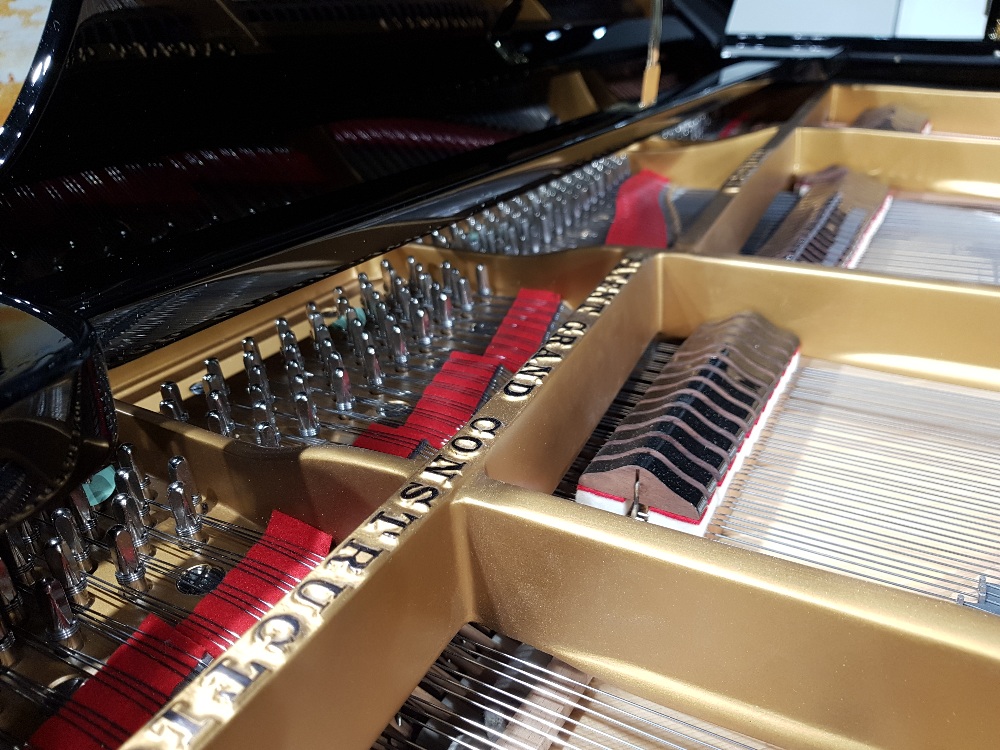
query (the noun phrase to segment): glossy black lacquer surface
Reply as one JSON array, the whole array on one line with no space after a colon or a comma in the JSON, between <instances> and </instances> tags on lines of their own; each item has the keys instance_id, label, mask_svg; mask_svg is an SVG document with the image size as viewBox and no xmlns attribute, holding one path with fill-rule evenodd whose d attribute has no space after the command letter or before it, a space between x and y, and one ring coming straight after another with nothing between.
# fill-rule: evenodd
<instances>
[{"instance_id":1,"label":"glossy black lacquer surface","mask_svg":"<svg viewBox=\"0 0 1000 750\"><path fill-rule=\"evenodd\" d=\"M390 3L374 0L229 0L218 2L85 3L70 45L65 32L52 47L47 104L0 173L0 288L77 311L89 319L293 246L367 222L475 176L489 174L578 138L577 125L611 124L635 109L649 32L642 5L634 0L546 3L549 19L523 10L521 1L435 0ZM664 21L665 58L676 62L661 86L665 95L716 66L714 51L677 17ZM562 116L550 106L550 93L559 76L583 75L600 97L595 110ZM331 268L378 249L359 247L331 259Z\"/></svg>"},{"instance_id":2,"label":"glossy black lacquer surface","mask_svg":"<svg viewBox=\"0 0 1000 750\"><path fill-rule=\"evenodd\" d=\"M90 327L76 316L43 309L19 298L0 293L0 530L25 517L83 481L106 463L116 436L115 413L102 357Z\"/></svg>"},{"instance_id":3,"label":"glossy black lacquer surface","mask_svg":"<svg viewBox=\"0 0 1000 750\"><path fill-rule=\"evenodd\" d=\"M412 238L436 220L446 223L455 193L472 185L483 203L527 183L528 171L511 183L508 170L603 134L624 131L642 115L637 107L649 27L644 0L92 0L55 3L29 80L0 138L0 289L76 312L95 322L115 364L259 300ZM685 101L703 77L720 69L719 48L730 3L725 0L678 0L666 3L661 46L660 109ZM994 87L998 62L987 41L978 47L977 66L946 65L948 54L923 44L887 60L861 45L835 59L812 64L826 76L839 67L864 77L959 82ZM573 80L585 82L593 106L573 108L554 104L553 92L569 90ZM319 240L325 244L307 266L287 264L289 250ZM325 242L387 226L394 231L349 242ZM408 235L401 226L416 219L425 224ZM572 167L556 158L553 169Z\"/></svg>"}]
</instances>

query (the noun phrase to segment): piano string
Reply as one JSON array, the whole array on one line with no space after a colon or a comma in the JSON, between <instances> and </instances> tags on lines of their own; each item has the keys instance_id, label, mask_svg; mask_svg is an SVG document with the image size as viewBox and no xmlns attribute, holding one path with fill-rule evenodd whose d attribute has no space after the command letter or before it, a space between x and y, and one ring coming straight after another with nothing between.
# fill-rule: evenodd
<instances>
[{"instance_id":1,"label":"piano string","mask_svg":"<svg viewBox=\"0 0 1000 750\"><path fill-rule=\"evenodd\" d=\"M175 455L164 473L167 480L145 476L130 445L121 445L117 455L114 490L93 505L82 488L74 492L72 503L6 530L0 545L5 563L0 563L0 593L7 623L0 635L0 691L3 695L4 740L13 748L28 739L32 748L114 748L124 742L173 695L227 648L329 552L332 537L276 510L263 531L209 512L183 457ZM11 735L15 726L33 727L30 738Z\"/></svg>"}]
</instances>

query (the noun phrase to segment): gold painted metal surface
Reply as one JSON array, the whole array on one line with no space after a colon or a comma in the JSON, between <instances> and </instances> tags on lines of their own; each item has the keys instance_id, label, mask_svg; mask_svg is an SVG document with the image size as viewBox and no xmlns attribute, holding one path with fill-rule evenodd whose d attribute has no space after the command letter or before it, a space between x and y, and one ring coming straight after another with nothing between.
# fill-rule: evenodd
<instances>
[{"instance_id":1,"label":"gold painted metal surface","mask_svg":"<svg viewBox=\"0 0 1000 750\"><path fill-rule=\"evenodd\" d=\"M795 131L796 154L793 169L795 174L803 174L823 169L832 164L840 165L875 177L897 189L969 196L1000 197L1000 182L997 177L1000 166L1000 141L984 140L965 137L944 137L847 129L841 130L805 128Z\"/></svg>"},{"instance_id":2,"label":"gold painted metal surface","mask_svg":"<svg viewBox=\"0 0 1000 750\"><path fill-rule=\"evenodd\" d=\"M889 105L900 105L929 116L933 132L937 134L959 134L977 136L1000 137L1000 97L997 92L983 91L961 91L933 88L884 85L836 84L831 87L815 110L819 120L830 124L848 125L867 109Z\"/></svg>"},{"instance_id":3,"label":"gold painted metal surface","mask_svg":"<svg viewBox=\"0 0 1000 750\"><path fill-rule=\"evenodd\" d=\"M652 334L685 335L701 322L750 308L800 336L805 354L996 389L1000 358L993 335L1000 325L1000 291L913 282L773 262L711 259L664 253L623 263L586 299L540 354L513 378L522 387L496 395L436 458L414 470L379 511L412 520L401 530L373 515L223 660L253 678L235 685L218 672L206 672L127 746L132 749L182 747L174 710L201 726L190 746L241 750L248 746L366 748L452 635L463 622L477 620L639 695L779 746L794 748L994 748L992 725L1000 668L1000 621L982 612L701 540L557 499L543 493L555 485ZM318 607L302 591L321 583L340 592Z\"/></svg>"},{"instance_id":4,"label":"gold painted metal surface","mask_svg":"<svg viewBox=\"0 0 1000 750\"><path fill-rule=\"evenodd\" d=\"M417 465L410 460L347 447L330 450L313 447L263 448L229 438L119 402L118 407L120 440L133 444L146 463L164 467L171 456L182 455L188 460L200 491L214 502L219 502L254 525L264 528L273 510L279 509L334 536L338 541L349 535L365 517L396 489Z\"/></svg>"},{"instance_id":5,"label":"gold painted metal surface","mask_svg":"<svg viewBox=\"0 0 1000 750\"><path fill-rule=\"evenodd\" d=\"M991 747L993 740L987 726L1000 657L993 622L979 613L797 566L776 565L762 556L725 554L736 550L714 549L711 542L664 531L539 495L508 493L489 502L470 501L467 531L477 578L478 608L485 624L538 645L579 668L612 681L637 694L766 741L788 747Z\"/></svg>"},{"instance_id":6,"label":"gold painted metal surface","mask_svg":"<svg viewBox=\"0 0 1000 750\"><path fill-rule=\"evenodd\" d=\"M687 234L677 246L678 251L714 257L737 254L752 232L758 220L778 192L790 188L796 177L836 165L869 175L889 186L897 194L911 199L933 194L934 202L954 202L995 207L1000 194L1000 141L961 137L946 137L874 131L802 127L792 130L783 138L776 138L768 144L745 180L703 231Z\"/></svg>"},{"instance_id":7,"label":"gold painted metal surface","mask_svg":"<svg viewBox=\"0 0 1000 750\"><path fill-rule=\"evenodd\" d=\"M280 344L274 324L276 318L284 316L298 339L307 339L310 330L305 311L306 302L315 300L320 307L333 301L336 287L343 287L347 296L355 303L360 299L357 274L364 273L377 280L381 278L379 260L386 259L399 268L405 267L408 255L429 267L436 267L448 260L467 277L475 278L475 265L484 264L489 271L495 295L514 295L523 285L545 288L559 293L568 304L575 306L587 295L614 264L621 251L604 248L573 249L571 262L567 251L525 258L459 252L412 244L377 257L241 314L110 371L108 376L117 399L154 411L158 411L160 382L175 381L185 395L191 386L200 382L204 371L203 360L208 357L217 357L227 379L243 369L241 340L249 335L254 337L265 359L278 353Z\"/></svg>"},{"instance_id":8,"label":"gold painted metal surface","mask_svg":"<svg viewBox=\"0 0 1000 750\"><path fill-rule=\"evenodd\" d=\"M680 187L718 190L751 153L763 146L776 134L778 128L766 128L756 132L717 141L691 144L654 138L643 141L628 152L632 173L647 169L668 177Z\"/></svg>"},{"instance_id":9,"label":"gold painted metal surface","mask_svg":"<svg viewBox=\"0 0 1000 750\"><path fill-rule=\"evenodd\" d=\"M736 168L726 190L706 212L704 219L683 236L676 247L677 252L703 255L726 255L737 254L752 232L757 222L777 193L788 187L794 155L795 139L786 133L776 133L772 139L751 154L746 163Z\"/></svg>"}]
</instances>

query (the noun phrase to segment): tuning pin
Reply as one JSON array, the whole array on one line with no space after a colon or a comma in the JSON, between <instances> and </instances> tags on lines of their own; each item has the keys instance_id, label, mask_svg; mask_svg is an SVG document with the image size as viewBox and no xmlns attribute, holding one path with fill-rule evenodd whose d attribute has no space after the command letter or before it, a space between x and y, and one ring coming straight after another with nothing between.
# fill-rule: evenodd
<instances>
[{"instance_id":1,"label":"tuning pin","mask_svg":"<svg viewBox=\"0 0 1000 750\"><path fill-rule=\"evenodd\" d=\"M18 583L24 586L30 586L34 584L36 579L34 568L34 557L29 549L25 545L21 535L13 528L8 528L1 538L7 562L10 567L10 572Z\"/></svg>"},{"instance_id":2,"label":"tuning pin","mask_svg":"<svg viewBox=\"0 0 1000 750\"><path fill-rule=\"evenodd\" d=\"M409 256L407 259L409 288L411 295L418 295L420 289L418 264L413 256Z\"/></svg>"},{"instance_id":3,"label":"tuning pin","mask_svg":"<svg viewBox=\"0 0 1000 750\"><path fill-rule=\"evenodd\" d=\"M407 325L410 321L410 312L412 308L412 299L409 288L397 278L396 291L396 304L400 317L400 321Z\"/></svg>"},{"instance_id":4,"label":"tuning pin","mask_svg":"<svg viewBox=\"0 0 1000 750\"><path fill-rule=\"evenodd\" d=\"M305 374L303 369L297 360L293 357L285 359L285 368L286 376L290 384L297 378L301 379L303 382L305 379ZM292 393L295 392L294 387L292 387Z\"/></svg>"},{"instance_id":5,"label":"tuning pin","mask_svg":"<svg viewBox=\"0 0 1000 750\"><path fill-rule=\"evenodd\" d=\"M137 550L145 555L152 556L155 551L148 538L148 532L142 518L141 513L135 499L126 493L119 493L112 498L111 509L111 514L115 522L128 528Z\"/></svg>"},{"instance_id":6,"label":"tuning pin","mask_svg":"<svg viewBox=\"0 0 1000 750\"><path fill-rule=\"evenodd\" d=\"M286 318L280 317L275 320L275 325L280 338L284 338L285 334L292 332Z\"/></svg>"},{"instance_id":7,"label":"tuning pin","mask_svg":"<svg viewBox=\"0 0 1000 750\"><path fill-rule=\"evenodd\" d=\"M254 435L256 444L263 447L274 448L280 447L280 434L275 425L267 421L260 421L255 423L254 428Z\"/></svg>"},{"instance_id":8,"label":"tuning pin","mask_svg":"<svg viewBox=\"0 0 1000 750\"><path fill-rule=\"evenodd\" d=\"M175 402L163 399L159 402L159 410L162 415L173 420L187 422L189 415Z\"/></svg>"},{"instance_id":9,"label":"tuning pin","mask_svg":"<svg viewBox=\"0 0 1000 750\"><path fill-rule=\"evenodd\" d=\"M224 418L217 410L211 410L206 413L206 423L209 430L224 437L235 437L235 426L233 422Z\"/></svg>"},{"instance_id":10,"label":"tuning pin","mask_svg":"<svg viewBox=\"0 0 1000 750\"><path fill-rule=\"evenodd\" d=\"M289 387L289 391L293 398L300 393L309 393L311 389L309 388L308 383L304 375L300 374L295 374L290 376Z\"/></svg>"},{"instance_id":11,"label":"tuning pin","mask_svg":"<svg viewBox=\"0 0 1000 750\"><path fill-rule=\"evenodd\" d=\"M395 290L395 284L397 277L396 273L393 267L388 261L384 259L380 261L380 267L382 272L383 286L387 296L391 296Z\"/></svg>"},{"instance_id":12,"label":"tuning pin","mask_svg":"<svg viewBox=\"0 0 1000 750\"><path fill-rule=\"evenodd\" d=\"M294 396L294 405L299 428L299 434L303 437L314 437L318 434L319 428L319 421L315 404L307 392L301 391Z\"/></svg>"},{"instance_id":13,"label":"tuning pin","mask_svg":"<svg viewBox=\"0 0 1000 750\"><path fill-rule=\"evenodd\" d=\"M324 318L315 302L311 301L306 304L307 319L308 319L312 333L314 339L320 331L327 330Z\"/></svg>"},{"instance_id":14,"label":"tuning pin","mask_svg":"<svg viewBox=\"0 0 1000 750\"><path fill-rule=\"evenodd\" d=\"M374 313L378 332L382 340L387 340L388 336L388 324L387 319L389 316L387 307L383 301L376 301Z\"/></svg>"},{"instance_id":15,"label":"tuning pin","mask_svg":"<svg viewBox=\"0 0 1000 750\"><path fill-rule=\"evenodd\" d=\"M433 305L433 287L434 283L430 275L426 273L420 273L418 279L419 296L423 307L426 309L431 309Z\"/></svg>"},{"instance_id":16,"label":"tuning pin","mask_svg":"<svg viewBox=\"0 0 1000 750\"><path fill-rule=\"evenodd\" d=\"M258 345L253 337L247 337L242 340L243 358L244 366L247 371L252 367L256 366L263 367L263 360Z\"/></svg>"},{"instance_id":17,"label":"tuning pin","mask_svg":"<svg viewBox=\"0 0 1000 750\"><path fill-rule=\"evenodd\" d=\"M366 346L363 339L364 327L360 320L354 314L352 310L348 317L348 330L355 358L359 361L361 361L364 350Z\"/></svg>"},{"instance_id":18,"label":"tuning pin","mask_svg":"<svg viewBox=\"0 0 1000 750\"><path fill-rule=\"evenodd\" d=\"M388 332L388 346L396 369L401 372L406 370L408 365L408 352L405 339L401 329L398 325L392 325Z\"/></svg>"},{"instance_id":19,"label":"tuning pin","mask_svg":"<svg viewBox=\"0 0 1000 750\"><path fill-rule=\"evenodd\" d=\"M68 599L75 605L79 607L88 607L94 601L87 589L87 575L83 568L71 552L68 545L57 536L53 536L47 542L45 548L45 556L46 562L53 577L61 584Z\"/></svg>"},{"instance_id":20,"label":"tuning pin","mask_svg":"<svg viewBox=\"0 0 1000 750\"><path fill-rule=\"evenodd\" d=\"M77 523L83 535L89 538L93 538L97 525L97 520L94 515L92 508L85 492L80 486L70 492L71 507Z\"/></svg>"},{"instance_id":21,"label":"tuning pin","mask_svg":"<svg viewBox=\"0 0 1000 750\"><path fill-rule=\"evenodd\" d=\"M430 326L430 320L425 310L421 308L416 310L413 316L413 327L414 337L418 347L423 351L428 351L433 343Z\"/></svg>"},{"instance_id":22,"label":"tuning pin","mask_svg":"<svg viewBox=\"0 0 1000 750\"><path fill-rule=\"evenodd\" d=\"M228 400L221 391L212 391L207 394L208 410L207 416L210 428L222 435L229 437L234 435L236 426L232 416Z\"/></svg>"},{"instance_id":23,"label":"tuning pin","mask_svg":"<svg viewBox=\"0 0 1000 750\"><path fill-rule=\"evenodd\" d=\"M462 250L475 250L479 249L475 245L473 239L469 234L467 221L453 224L451 226L453 241L453 247Z\"/></svg>"},{"instance_id":24,"label":"tuning pin","mask_svg":"<svg viewBox=\"0 0 1000 750\"><path fill-rule=\"evenodd\" d=\"M370 315L374 315L374 309L376 304L381 300L381 296L371 283L368 283L362 290L362 295L364 299L364 306Z\"/></svg>"},{"instance_id":25,"label":"tuning pin","mask_svg":"<svg viewBox=\"0 0 1000 750\"><path fill-rule=\"evenodd\" d=\"M456 300L460 309L463 313L471 313L474 309L474 305L468 280L463 277L458 280Z\"/></svg>"},{"instance_id":26,"label":"tuning pin","mask_svg":"<svg viewBox=\"0 0 1000 750\"><path fill-rule=\"evenodd\" d=\"M372 392L376 392L384 383L383 372L374 347L368 346L365 351L365 355L363 361L363 368L364 374L367 384Z\"/></svg>"},{"instance_id":27,"label":"tuning pin","mask_svg":"<svg viewBox=\"0 0 1000 750\"><path fill-rule=\"evenodd\" d=\"M119 469L132 471L138 479L145 497L152 497L150 489L151 479L142 469L137 459L137 454L133 445L128 443L124 443L119 445L116 451L116 462ZM218 360L212 360L217 364Z\"/></svg>"},{"instance_id":28,"label":"tuning pin","mask_svg":"<svg viewBox=\"0 0 1000 750\"><path fill-rule=\"evenodd\" d=\"M159 405L160 411L163 415L176 420L187 422L189 418L189 413L184 409L182 396L178 386L175 382L167 381L160 385L161 400Z\"/></svg>"},{"instance_id":29,"label":"tuning pin","mask_svg":"<svg viewBox=\"0 0 1000 750\"><path fill-rule=\"evenodd\" d=\"M449 237L440 230L434 230L429 234L430 243L438 247L445 248L449 247Z\"/></svg>"},{"instance_id":30,"label":"tuning pin","mask_svg":"<svg viewBox=\"0 0 1000 750\"><path fill-rule=\"evenodd\" d=\"M75 561L87 572L93 572L96 566L91 559L88 546L83 540L72 514L67 508L56 508L51 515L51 520L56 532L68 548Z\"/></svg>"},{"instance_id":31,"label":"tuning pin","mask_svg":"<svg viewBox=\"0 0 1000 750\"><path fill-rule=\"evenodd\" d=\"M266 424L276 425L274 412L262 401L258 401L253 404L251 408L252 412L252 423L255 424L268 423Z\"/></svg>"},{"instance_id":32,"label":"tuning pin","mask_svg":"<svg viewBox=\"0 0 1000 750\"><path fill-rule=\"evenodd\" d=\"M218 390L229 396L229 390L219 360L215 358L205 359L203 363L206 369L206 375L202 378L206 384L207 391Z\"/></svg>"},{"instance_id":33,"label":"tuning pin","mask_svg":"<svg viewBox=\"0 0 1000 750\"><path fill-rule=\"evenodd\" d=\"M1 624L4 616L7 621L14 625L21 623L25 618L26 612L25 604L5 563L0 558L0 612L4 615L0 619Z\"/></svg>"},{"instance_id":34,"label":"tuning pin","mask_svg":"<svg viewBox=\"0 0 1000 750\"><path fill-rule=\"evenodd\" d=\"M293 366L300 372L304 373L306 370L303 356L294 335L290 331L288 336L284 338L281 352L285 362L286 370Z\"/></svg>"},{"instance_id":35,"label":"tuning pin","mask_svg":"<svg viewBox=\"0 0 1000 750\"><path fill-rule=\"evenodd\" d=\"M116 567L115 577L121 586L127 590L139 593L145 593L150 588L145 576L145 567L135 546L132 534L124 525L115 525L108 531L107 542L112 552Z\"/></svg>"},{"instance_id":36,"label":"tuning pin","mask_svg":"<svg viewBox=\"0 0 1000 750\"><path fill-rule=\"evenodd\" d=\"M532 217L530 221L526 226L529 236L528 238L530 250L532 254L537 254L541 252L543 248L543 239L541 225L539 217Z\"/></svg>"},{"instance_id":37,"label":"tuning pin","mask_svg":"<svg viewBox=\"0 0 1000 750\"><path fill-rule=\"evenodd\" d=\"M319 351L319 358L323 365L324 372L328 377L332 370L338 367L343 367L343 361L331 340L327 339L322 342Z\"/></svg>"},{"instance_id":38,"label":"tuning pin","mask_svg":"<svg viewBox=\"0 0 1000 750\"><path fill-rule=\"evenodd\" d=\"M351 387L349 375L343 368L335 368L330 377L330 384L331 390L334 396L337 411L348 411L354 406L354 398L351 392Z\"/></svg>"},{"instance_id":39,"label":"tuning pin","mask_svg":"<svg viewBox=\"0 0 1000 750\"><path fill-rule=\"evenodd\" d=\"M492 296L492 290L490 285L488 269L482 264L478 264L476 267L476 274L478 293L481 298L488 298Z\"/></svg>"},{"instance_id":40,"label":"tuning pin","mask_svg":"<svg viewBox=\"0 0 1000 750\"><path fill-rule=\"evenodd\" d=\"M274 400L265 368L261 365L254 365L247 371L248 381L248 390L259 394L266 403L271 404Z\"/></svg>"},{"instance_id":41,"label":"tuning pin","mask_svg":"<svg viewBox=\"0 0 1000 750\"><path fill-rule=\"evenodd\" d=\"M313 339L314 349L317 355L320 356L324 346L328 343L332 345L332 339L329 328L323 323L318 327L314 328L313 335ZM320 320L323 318L320 315Z\"/></svg>"},{"instance_id":42,"label":"tuning pin","mask_svg":"<svg viewBox=\"0 0 1000 750\"><path fill-rule=\"evenodd\" d=\"M115 478L116 492L120 494L126 494L134 500L143 523L150 524L149 505L149 500L145 495L144 491L134 471L120 469L115 474Z\"/></svg>"},{"instance_id":43,"label":"tuning pin","mask_svg":"<svg viewBox=\"0 0 1000 750\"><path fill-rule=\"evenodd\" d=\"M411 297L409 304L409 313L408 320L412 330L415 333L419 327L418 312L423 309L418 299Z\"/></svg>"},{"instance_id":44,"label":"tuning pin","mask_svg":"<svg viewBox=\"0 0 1000 750\"><path fill-rule=\"evenodd\" d=\"M551 214L544 212L539 216L539 222L540 238L545 250L551 249L552 243L554 238L553 233L553 224Z\"/></svg>"},{"instance_id":45,"label":"tuning pin","mask_svg":"<svg viewBox=\"0 0 1000 750\"><path fill-rule=\"evenodd\" d=\"M84 639L80 627L80 622L73 612L63 586L55 579L49 576L44 576L35 585L35 592L45 626L45 637L50 643L70 649L78 649L83 646Z\"/></svg>"},{"instance_id":46,"label":"tuning pin","mask_svg":"<svg viewBox=\"0 0 1000 750\"><path fill-rule=\"evenodd\" d=\"M168 505L175 521L175 528L177 536L186 541L205 541L202 525L202 520L195 502L190 492L180 480L169 483L167 490Z\"/></svg>"},{"instance_id":47,"label":"tuning pin","mask_svg":"<svg viewBox=\"0 0 1000 750\"><path fill-rule=\"evenodd\" d=\"M202 496L199 492L189 463L184 456L178 455L172 457L168 462L168 482L182 482L196 507L201 507L204 501Z\"/></svg>"},{"instance_id":48,"label":"tuning pin","mask_svg":"<svg viewBox=\"0 0 1000 750\"><path fill-rule=\"evenodd\" d=\"M8 669L16 665L18 661L18 655L16 649L16 640L12 631L7 625L1 617L0 620L0 668Z\"/></svg>"},{"instance_id":49,"label":"tuning pin","mask_svg":"<svg viewBox=\"0 0 1000 750\"><path fill-rule=\"evenodd\" d=\"M438 324L445 333L449 332L454 326L454 321L452 303L451 298L443 292L439 292L435 298L435 313Z\"/></svg>"},{"instance_id":50,"label":"tuning pin","mask_svg":"<svg viewBox=\"0 0 1000 750\"><path fill-rule=\"evenodd\" d=\"M27 550L33 557L39 557L42 551L42 545L41 538L35 525L31 519L27 519L15 525L15 533L19 535L21 539L23 548Z\"/></svg>"},{"instance_id":51,"label":"tuning pin","mask_svg":"<svg viewBox=\"0 0 1000 750\"><path fill-rule=\"evenodd\" d=\"M458 300L460 292L460 283L463 277L459 270L456 268L451 268L450 277L446 280L447 290L453 301L453 304L458 304Z\"/></svg>"}]
</instances>

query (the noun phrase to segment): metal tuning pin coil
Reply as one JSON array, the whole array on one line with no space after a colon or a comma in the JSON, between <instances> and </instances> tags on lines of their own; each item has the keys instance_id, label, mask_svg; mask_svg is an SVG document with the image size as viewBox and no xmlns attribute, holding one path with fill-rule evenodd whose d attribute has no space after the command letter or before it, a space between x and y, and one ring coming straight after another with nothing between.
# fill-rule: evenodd
<instances>
[{"instance_id":1,"label":"metal tuning pin coil","mask_svg":"<svg viewBox=\"0 0 1000 750\"><path fill-rule=\"evenodd\" d=\"M51 576L44 576L34 585L39 608L45 627L45 637L50 643L69 649L79 649L84 644L84 637L81 631L79 619L75 616L62 584Z\"/></svg>"},{"instance_id":2,"label":"metal tuning pin coil","mask_svg":"<svg viewBox=\"0 0 1000 750\"><path fill-rule=\"evenodd\" d=\"M150 587L145 576L145 567L133 541L133 537L129 529L122 525L115 525L108 531L107 542L111 550L116 568L115 576L119 584L130 593L146 593Z\"/></svg>"}]
</instances>

